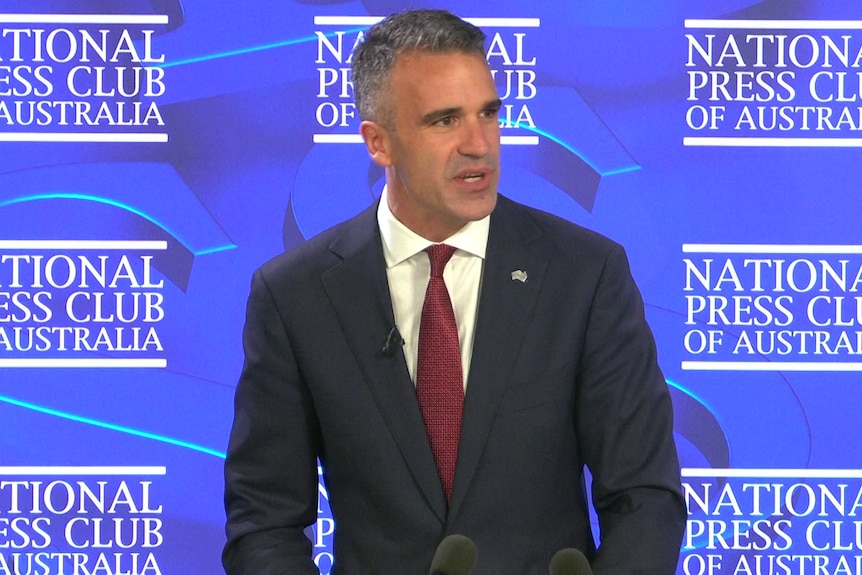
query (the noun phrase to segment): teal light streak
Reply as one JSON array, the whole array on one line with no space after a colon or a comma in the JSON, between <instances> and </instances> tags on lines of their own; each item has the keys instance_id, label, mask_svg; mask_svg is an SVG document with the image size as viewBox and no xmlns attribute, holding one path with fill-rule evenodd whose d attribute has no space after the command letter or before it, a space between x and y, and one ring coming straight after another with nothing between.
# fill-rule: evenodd
<instances>
[{"instance_id":1,"label":"teal light streak","mask_svg":"<svg viewBox=\"0 0 862 575\"><path fill-rule=\"evenodd\" d=\"M204 55L166 63L162 64L158 67L163 68L167 68L197 63L263 51L285 47L304 43L318 41L317 35L306 37L286 40L268 44L237 49L209 55ZM367 28L354 28L356 29L340 31L344 34L350 34L360 32ZM334 37L338 34L333 32L323 35L327 37Z\"/></svg>"},{"instance_id":2,"label":"teal light streak","mask_svg":"<svg viewBox=\"0 0 862 575\"><path fill-rule=\"evenodd\" d=\"M21 401L0 395L0 401L37 412L72 421L148 439L200 452L206 454L222 458L226 457L225 453L199 445L147 432L92 419Z\"/></svg>"},{"instance_id":3,"label":"teal light streak","mask_svg":"<svg viewBox=\"0 0 862 575\"><path fill-rule=\"evenodd\" d=\"M560 145L583 160L591 168L602 176L610 176L640 170L642 166L635 165L604 172L600 169L580 152L573 147L568 143L556 136L539 128L520 125L517 127L533 132L554 142Z\"/></svg>"},{"instance_id":4,"label":"teal light streak","mask_svg":"<svg viewBox=\"0 0 862 575\"><path fill-rule=\"evenodd\" d=\"M33 201L59 199L68 199L90 201L120 208L141 217L162 229L176 239L184 246L196 256L234 249L238 246L231 244L224 246L220 246L197 252L192 249L180 236L171 230L165 225L147 214L131 206L109 199L97 196L74 193L52 193L14 198L0 203L0 207Z\"/></svg>"},{"instance_id":5,"label":"teal light streak","mask_svg":"<svg viewBox=\"0 0 862 575\"><path fill-rule=\"evenodd\" d=\"M219 246L195 252L194 255L199 256L211 254L226 251L232 250L237 248L236 244L231 244L223 246Z\"/></svg>"},{"instance_id":6,"label":"teal light streak","mask_svg":"<svg viewBox=\"0 0 862 575\"><path fill-rule=\"evenodd\" d=\"M691 391L687 389L680 384L674 382L666 378L666 383L670 386L678 390L686 395L690 397L705 407L711 413L716 414L706 401Z\"/></svg>"},{"instance_id":7,"label":"teal light streak","mask_svg":"<svg viewBox=\"0 0 862 575\"><path fill-rule=\"evenodd\" d=\"M634 165L604 172L599 172L603 176L610 176L637 171L643 168L639 165L636 164Z\"/></svg>"}]
</instances>

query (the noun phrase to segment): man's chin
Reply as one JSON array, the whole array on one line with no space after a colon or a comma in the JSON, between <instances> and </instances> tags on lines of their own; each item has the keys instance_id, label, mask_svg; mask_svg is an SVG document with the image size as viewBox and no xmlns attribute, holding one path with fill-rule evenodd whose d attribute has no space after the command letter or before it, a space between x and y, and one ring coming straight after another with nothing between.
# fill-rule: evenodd
<instances>
[{"instance_id":1,"label":"man's chin","mask_svg":"<svg viewBox=\"0 0 862 575\"><path fill-rule=\"evenodd\" d=\"M468 209L471 212L469 220L474 222L480 220L493 212L497 202L498 194L496 187L483 191L475 197Z\"/></svg>"}]
</instances>

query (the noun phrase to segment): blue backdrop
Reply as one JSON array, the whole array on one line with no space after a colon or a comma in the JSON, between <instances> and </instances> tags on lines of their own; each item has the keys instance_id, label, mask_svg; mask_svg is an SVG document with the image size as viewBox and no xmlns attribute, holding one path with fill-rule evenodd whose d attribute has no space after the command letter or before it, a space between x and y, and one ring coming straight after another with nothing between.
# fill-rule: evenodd
<instances>
[{"instance_id":1,"label":"blue backdrop","mask_svg":"<svg viewBox=\"0 0 862 575\"><path fill-rule=\"evenodd\" d=\"M360 144L348 73L351 48L370 22L414 3L397 0L204 1L200 0L0 0L0 573L169 573L218 573L223 539L222 466L241 354L239 338L250 275L261 262L359 211L379 196L383 177ZM678 573L862 573L862 450L858 436L862 351L862 248L859 241L862 109L862 5L848 0L788 1L536 2L424 2L472 19L489 34L488 58L504 101L502 193L601 232L626 245L659 347L660 361L672 391L690 520ZM332 526L322 488L319 522L311 532L322 573L329 573Z\"/></svg>"}]
</instances>

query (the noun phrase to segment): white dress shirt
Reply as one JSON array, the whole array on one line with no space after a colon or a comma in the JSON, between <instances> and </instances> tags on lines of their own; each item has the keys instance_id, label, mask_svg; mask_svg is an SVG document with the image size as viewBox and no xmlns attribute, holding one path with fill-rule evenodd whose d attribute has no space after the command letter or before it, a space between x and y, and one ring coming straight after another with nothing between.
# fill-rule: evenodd
<instances>
[{"instance_id":1,"label":"white dress shirt","mask_svg":"<svg viewBox=\"0 0 862 575\"><path fill-rule=\"evenodd\" d=\"M403 349L409 373L415 384L420 320L425 294L430 274L430 260L423 250L434 243L420 236L401 223L390 211L385 188L377 210L377 217L382 239L388 282L396 325L405 342ZM465 391L470 367L484 260L488 237L490 215L480 220L470 222L453 235L441 242L457 248L444 270L444 279L453 305L459 336Z\"/></svg>"}]
</instances>

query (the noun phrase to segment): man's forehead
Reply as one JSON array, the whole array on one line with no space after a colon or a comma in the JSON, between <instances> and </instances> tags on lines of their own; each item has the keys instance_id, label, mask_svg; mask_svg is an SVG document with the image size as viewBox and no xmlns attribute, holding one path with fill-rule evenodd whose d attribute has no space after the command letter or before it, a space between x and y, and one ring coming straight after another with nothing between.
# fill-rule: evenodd
<instances>
[{"instance_id":1,"label":"man's forehead","mask_svg":"<svg viewBox=\"0 0 862 575\"><path fill-rule=\"evenodd\" d=\"M410 109L410 115L422 116L441 110L461 110L465 108L482 108L497 99L497 91L483 54L476 52L454 51L430 51L416 50L401 55L393 67L387 99L396 111L406 112Z\"/></svg>"},{"instance_id":2,"label":"man's forehead","mask_svg":"<svg viewBox=\"0 0 862 575\"><path fill-rule=\"evenodd\" d=\"M441 52L415 51L399 57L396 61L389 79L391 88L395 84L412 85L420 90L420 95L427 89L438 83L454 82L460 85L468 85L477 90L485 83L488 87L493 86L493 79L487 63L482 54L470 52Z\"/></svg>"}]
</instances>

